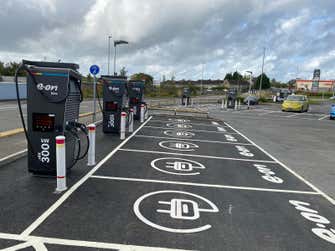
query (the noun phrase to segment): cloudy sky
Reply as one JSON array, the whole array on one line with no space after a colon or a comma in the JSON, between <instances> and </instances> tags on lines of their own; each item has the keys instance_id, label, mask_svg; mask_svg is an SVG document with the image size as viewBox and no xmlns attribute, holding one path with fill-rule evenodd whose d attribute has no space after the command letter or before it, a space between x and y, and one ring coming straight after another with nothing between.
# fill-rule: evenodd
<instances>
[{"instance_id":1,"label":"cloudy sky","mask_svg":"<svg viewBox=\"0 0 335 251\"><path fill-rule=\"evenodd\" d=\"M204 68L204 78L211 79L223 78L226 72L238 70L243 73L248 69L259 75L261 68L263 48L266 47L265 70L269 77L284 81L297 77L311 79L314 68L321 68L321 79L330 78L335 80L335 0L165 0L11 0L1 1L0 14L0 61L19 61L23 58L34 60L59 60L79 63L82 74L87 74L90 64L97 64L101 67L103 75L107 73L108 36L112 35L113 39L126 39L130 45L118 47L117 67L125 66L129 73L147 72L159 80L164 74L168 80L173 75L178 79L199 79Z\"/></svg>"}]
</instances>

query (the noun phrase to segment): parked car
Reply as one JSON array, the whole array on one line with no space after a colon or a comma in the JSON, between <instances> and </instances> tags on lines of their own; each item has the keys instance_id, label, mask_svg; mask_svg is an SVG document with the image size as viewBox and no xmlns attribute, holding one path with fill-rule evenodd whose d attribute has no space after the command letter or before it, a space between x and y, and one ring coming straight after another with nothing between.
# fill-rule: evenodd
<instances>
[{"instance_id":1,"label":"parked car","mask_svg":"<svg viewBox=\"0 0 335 251\"><path fill-rule=\"evenodd\" d=\"M330 120L331 120L335 119L335 104L333 104L331 105L330 114L330 118L329 116Z\"/></svg>"},{"instance_id":2,"label":"parked car","mask_svg":"<svg viewBox=\"0 0 335 251\"><path fill-rule=\"evenodd\" d=\"M332 100L335 100L335 96L333 96L328 99Z\"/></svg>"},{"instance_id":3,"label":"parked car","mask_svg":"<svg viewBox=\"0 0 335 251\"><path fill-rule=\"evenodd\" d=\"M259 101L259 98L258 97L249 95L250 96L246 96L248 97L244 98L243 102L244 104L248 104L248 100L249 102L249 104L252 105L257 105Z\"/></svg>"},{"instance_id":4,"label":"parked car","mask_svg":"<svg viewBox=\"0 0 335 251\"><path fill-rule=\"evenodd\" d=\"M307 112L309 108L309 104L308 101L307 96L303 95L289 95L282 105L282 111L288 111L303 112Z\"/></svg>"}]
</instances>

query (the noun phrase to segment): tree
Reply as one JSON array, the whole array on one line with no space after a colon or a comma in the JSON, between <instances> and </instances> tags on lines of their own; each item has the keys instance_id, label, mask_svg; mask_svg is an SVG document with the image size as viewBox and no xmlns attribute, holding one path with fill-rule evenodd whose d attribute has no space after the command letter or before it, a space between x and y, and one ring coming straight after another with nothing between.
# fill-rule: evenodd
<instances>
[{"instance_id":1,"label":"tree","mask_svg":"<svg viewBox=\"0 0 335 251\"><path fill-rule=\"evenodd\" d=\"M263 73L262 84L262 89L269 89L271 86L270 80L265 73ZM262 74L260 74L256 79L254 87L255 89L259 89L260 85L261 77Z\"/></svg>"},{"instance_id":2,"label":"tree","mask_svg":"<svg viewBox=\"0 0 335 251\"><path fill-rule=\"evenodd\" d=\"M91 74L89 73L86 78L87 82L92 82L93 80L93 78Z\"/></svg>"},{"instance_id":3,"label":"tree","mask_svg":"<svg viewBox=\"0 0 335 251\"><path fill-rule=\"evenodd\" d=\"M235 71L232 76L232 79L235 80L242 80L243 78L243 77L239 72Z\"/></svg>"},{"instance_id":4,"label":"tree","mask_svg":"<svg viewBox=\"0 0 335 251\"><path fill-rule=\"evenodd\" d=\"M0 75L10 76L14 76L18 67L19 67L20 63L13 62L7 63L0 62ZM18 75L20 76L24 76L26 75L24 71L22 70L21 70Z\"/></svg>"},{"instance_id":5,"label":"tree","mask_svg":"<svg viewBox=\"0 0 335 251\"><path fill-rule=\"evenodd\" d=\"M233 77L232 73L227 73L224 78L224 80L232 80L233 78Z\"/></svg>"},{"instance_id":6,"label":"tree","mask_svg":"<svg viewBox=\"0 0 335 251\"><path fill-rule=\"evenodd\" d=\"M153 89L153 77L151 75L143 73L135 73L137 74L133 74L130 78L132 80L140 80L145 81L145 91L152 91Z\"/></svg>"},{"instance_id":7,"label":"tree","mask_svg":"<svg viewBox=\"0 0 335 251\"><path fill-rule=\"evenodd\" d=\"M120 76L124 76L122 77L126 76L127 72L126 68L124 67L122 67L120 71Z\"/></svg>"}]
</instances>

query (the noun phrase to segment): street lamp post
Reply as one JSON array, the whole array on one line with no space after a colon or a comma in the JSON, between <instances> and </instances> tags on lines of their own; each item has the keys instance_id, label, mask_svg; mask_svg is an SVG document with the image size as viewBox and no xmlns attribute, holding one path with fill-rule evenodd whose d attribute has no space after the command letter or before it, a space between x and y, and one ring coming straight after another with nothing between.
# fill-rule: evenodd
<instances>
[{"instance_id":1,"label":"street lamp post","mask_svg":"<svg viewBox=\"0 0 335 251\"><path fill-rule=\"evenodd\" d=\"M124 40L115 40L114 43L114 73L115 77L117 75L116 68L116 46L120 44L128 44L128 42Z\"/></svg>"},{"instance_id":2,"label":"street lamp post","mask_svg":"<svg viewBox=\"0 0 335 251\"><path fill-rule=\"evenodd\" d=\"M262 67L261 76L259 90L259 97L261 96L262 84L263 78L264 66L265 52L265 47L263 48L263 52Z\"/></svg>"},{"instance_id":3,"label":"street lamp post","mask_svg":"<svg viewBox=\"0 0 335 251\"><path fill-rule=\"evenodd\" d=\"M252 71L245 71L250 74L249 85L249 92L248 90L249 96L251 92L252 78ZM247 105L248 105L247 109L250 109L250 98L248 95Z\"/></svg>"},{"instance_id":4,"label":"street lamp post","mask_svg":"<svg viewBox=\"0 0 335 251\"><path fill-rule=\"evenodd\" d=\"M110 34L108 37L108 76L110 73L110 40L112 37Z\"/></svg>"}]
</instances>

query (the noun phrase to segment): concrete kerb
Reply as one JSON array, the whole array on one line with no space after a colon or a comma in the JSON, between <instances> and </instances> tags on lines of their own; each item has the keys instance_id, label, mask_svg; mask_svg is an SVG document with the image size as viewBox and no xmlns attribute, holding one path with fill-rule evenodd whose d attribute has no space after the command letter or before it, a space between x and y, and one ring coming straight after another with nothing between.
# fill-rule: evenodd
<instances>
[{"instance_id":1,"label":"concrete kerb","mask_svg":"<svg viewBox=\"0 0 335 251\"><path fill-rule=\"evenodd\" d=\"M22 128L18 128L9 130L1 132L0 133L0 139L3 138L13 136L24 132L24 129ZM89 116L93 115L93 112L86 112L88 113L83 113L79 115L79 118L89 117ZM98 113L102 112L100 111L96 112Z\"/></svg>"},{"instance_id":2,"label":"concrete kerb","mask_svg":"<svg viewBox=\"0 0 335 251\"><path fill-rule=\"evenodd\" d=\"M202 115L206 118L209 118L209 113L207 112L197 110L193 108L183 109L169 108L152 107L148 107L149 111L158 111L158 115L160 111L161 112L166 112L171 113L175 116L189 114L185 116L191 116L191 114ZM166 114L162 113L160 114L164 115Z\"/></svg>"}]
</instances>

